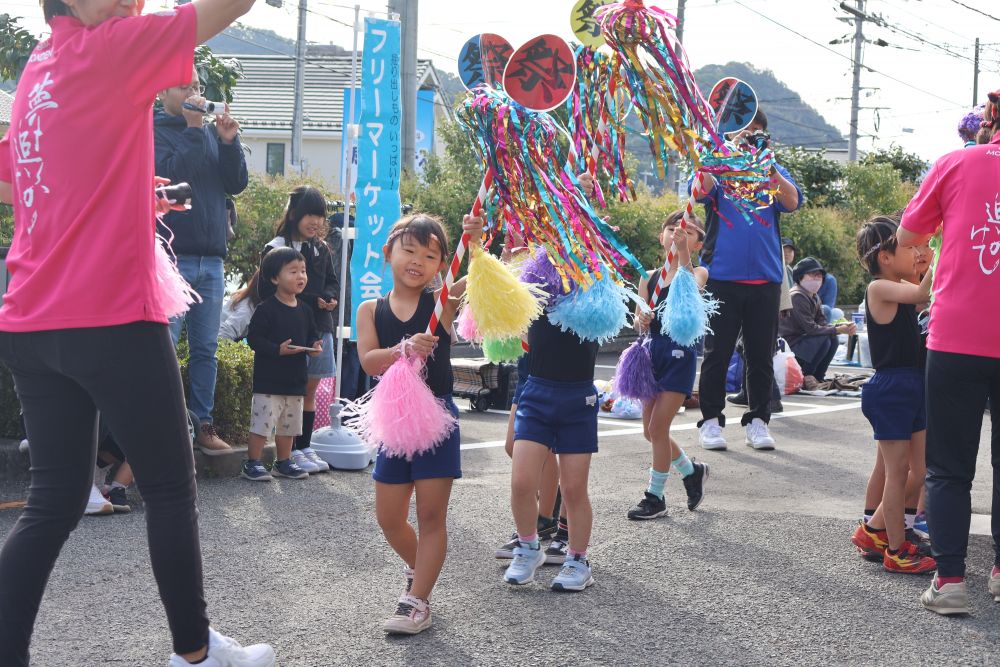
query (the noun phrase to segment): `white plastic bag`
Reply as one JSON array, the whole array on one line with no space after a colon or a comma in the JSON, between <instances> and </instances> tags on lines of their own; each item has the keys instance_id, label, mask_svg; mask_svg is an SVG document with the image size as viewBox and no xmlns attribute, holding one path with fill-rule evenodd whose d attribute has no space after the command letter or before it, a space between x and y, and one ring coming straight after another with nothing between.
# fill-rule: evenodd
<instances>
[{"instance_id":1,"label":"white plastic bag","mask_svg":"<svg viewBox=\"0 0 1000 667\"><path fill-rule=\"evenodd\" d=\"M774 375L776 384L783 395L795 394L802 388L804 379L802 370L788 344L782 337L777 340L777 351L773 358Z\"/></svg>"}]
</instances>

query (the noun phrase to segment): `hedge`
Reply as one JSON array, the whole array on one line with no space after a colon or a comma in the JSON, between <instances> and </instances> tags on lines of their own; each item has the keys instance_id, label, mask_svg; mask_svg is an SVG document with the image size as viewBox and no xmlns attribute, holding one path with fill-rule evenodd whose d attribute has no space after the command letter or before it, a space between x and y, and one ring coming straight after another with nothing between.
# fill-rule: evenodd
<instances>
[{"instance_id":1,"label":"hedge","mask_svg":"<svg viewBox=\"0 0 1000 667\"><path fill-rule=\"evenodd\" d=\"M252 396L253 354L248 345L220 339L217 356L218 360L218 371L215 401L214 420L220 436L234 446L245 445L248 439ZM19 417L20 407L14 388L12 377L6 366L0 365L0 437L20 440L25 436ZM188 354L186 344L183 340L177 350L182 377L186 392L188 385Z\"/></svg>"}]
</instances>

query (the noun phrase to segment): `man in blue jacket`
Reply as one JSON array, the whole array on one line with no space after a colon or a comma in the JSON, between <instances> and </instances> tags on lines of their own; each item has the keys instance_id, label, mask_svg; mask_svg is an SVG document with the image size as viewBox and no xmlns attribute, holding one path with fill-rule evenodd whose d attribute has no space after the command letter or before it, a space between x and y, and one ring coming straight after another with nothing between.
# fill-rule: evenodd
<instances>
[{"instance_id":1,"label":"man in blue jacket","mask_svg":"<svg viewBox=\"0 0 1000 667\"><path fill-rule=\"evenodd\" d=\"M183 108L184 102L203 109L205 100L196 69L189 85L167 89L158 96L164 108L154 114L156 174L175 182L188 182L193 189L192 206L189 211L168 213L164 222L173 236L172 245L180 272L203 301L193 304L187 314L171 322L171 334L176 345L182 328L186 323L190 353L189 369L190 391L188 397L191 410L201 421L196 444L206 455L228 453L232 449L217 435L212 418L217 371L217 341L225 288L223 260L227 252L228 214L226 206L227 196L241 193L248 184L247 168L238 133L239 125L228 113L216 116L214 125L205 125L205 114Z\"/></svg>"},{"instance_id":2,"label":"man in blue jacket","mask_svg":"<svg viewBox=\"0 0 1000 667\"><path fill-rule=\"evenodd\" d=\"M725 422L725 383L728 366L741 330L747 369L748 409L741 422L746 429L746 444L758 450L774 449L774 441L769 432L771 390L774 377L772 360L777 331L781 286L785 276L779 219L781 214L795 211L801 203L801 191L785 169L778 165L771 169L772 186L778 190L770 207L755 210L756 217L749 221L709 175L702 176L698 202L706 206L706 237L700 260L710 273L706 290L721 302L719 312L710 322L713 334L713 348L706 353L701 369L699 396L703 420L699 423L701 444L705 449L724 450L727 444L722 432ZM767 118L763 111L759 111L745 132L767 132Z\"/></svg>"}]
</instances>

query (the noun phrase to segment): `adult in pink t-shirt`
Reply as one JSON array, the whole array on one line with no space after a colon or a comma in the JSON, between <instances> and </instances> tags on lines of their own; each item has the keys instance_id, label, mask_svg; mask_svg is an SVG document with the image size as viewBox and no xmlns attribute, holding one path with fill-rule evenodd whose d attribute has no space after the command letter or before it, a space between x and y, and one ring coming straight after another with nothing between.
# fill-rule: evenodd
<instances>
[{"instance_id":1,"label":"adult in pink t-shirt","mask_svg":"<svg viewBox=\"0 0 1000 667\"><path fill-rule=\"evenodd\" d=\"M150 556L173 638L172 665L274 665L270 646L243 647L210 629L204 602L193 461L179 371L166 323L175 300L158 277L154 233L152 106L157 91L190 81L194 48L250 9L254 0L200 0L173 10L141 17L141 0L44 0L44 13L52 34L36 46L17 85L10 127L0 144L0 201L14 204L15 234L7 260L12 279L0 311L0 359L11 369L23 410L33 466L27 505L0 550L0 665L28 665L30 639L39 604L62 545L83 514L91 487L96 448L96 417L99 410L131 464L145 502ZM80 662L94 663L104 656L80 656Z\"/></svg>"},{"instance_id":2,"label":"adult in pink t-shirt","mask_svg":"<svg viewBox=\"0 0 1000 667\"><path fill-rule=\"evenodd\" d=\"M954 151L936 161L904 213L896 238L901 246L922 245L940 228L942 245L933 283L934 299L930 318L926 372L927 425L925 498L933 552L938 564L936 580L921 598L926 608L942 613L968 613L969 605L964 581L971 514L971 485L974 477L984 412L988 397L1000 398L1000 231L1000 120L997 113L1000 96L991 93L985 114L988 143ZM1000 466L994 466L993 534L997 557L990 579L990 591L1000 596ZM1000 453L1000 424L994 418L994 458Z\"/></svg>"}]
</instances>

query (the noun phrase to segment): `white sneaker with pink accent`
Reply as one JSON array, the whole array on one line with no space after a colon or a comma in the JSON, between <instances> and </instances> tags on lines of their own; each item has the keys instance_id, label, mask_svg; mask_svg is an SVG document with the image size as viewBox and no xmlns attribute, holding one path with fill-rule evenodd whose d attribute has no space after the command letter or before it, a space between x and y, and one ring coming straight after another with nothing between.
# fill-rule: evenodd
<instances>
[{"instance_id":1,"label":"white sneaker with pink accent","mask_svg":"<svg viewBox=\"0 0 1000 667\"><path fill-rule=\"evenodd\" d=\"M432 623L432 619L429 602L408 594L404 594L400 599L395 613L384 622L384 631L390 634L402 634L415 635L430 627Z\"/></svg>"}]
</instances>

